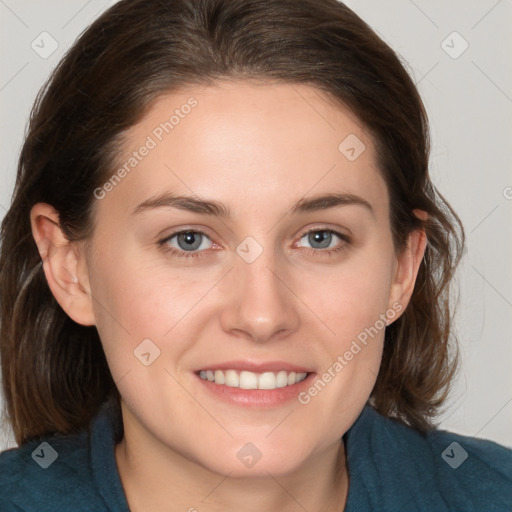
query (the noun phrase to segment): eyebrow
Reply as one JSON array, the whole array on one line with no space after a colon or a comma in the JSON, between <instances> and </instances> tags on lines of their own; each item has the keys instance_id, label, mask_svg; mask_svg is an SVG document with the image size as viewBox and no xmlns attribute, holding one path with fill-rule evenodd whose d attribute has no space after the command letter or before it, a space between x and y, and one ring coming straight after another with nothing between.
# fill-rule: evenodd
<instances>
[{"instance_id":1,"label":"eyebrow","mask_svg":"<svg viewBox=\"0 0 512 512\"><path fill-rule=\"evenodd\" d=\"M136 215L148 210L169 207L183 210L204 215L209 215L224 218L230 218L230 210L222 203L217 201L201 199L196 197L180 195L176 195L171 193L163 193L152 197L142 202L132 211L131 215ZM353 194L343 193L329 193L301 199L293 205L289 211L289 214L313 212L324 210L336 207L353 205L363 207L374 216L374 210L370 203L362 197Z\"/></svg>"}]
</instances>

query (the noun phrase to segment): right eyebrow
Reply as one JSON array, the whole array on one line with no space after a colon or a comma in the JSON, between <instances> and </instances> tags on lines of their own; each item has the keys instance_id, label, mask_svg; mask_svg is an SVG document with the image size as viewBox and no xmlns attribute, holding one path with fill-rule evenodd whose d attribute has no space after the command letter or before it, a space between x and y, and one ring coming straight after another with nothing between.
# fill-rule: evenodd
<instances>
[{"instance_id":1,"label":"right eyebrow","mask_svg":"<svg viewBox=\"0 0 512 512\"><path fill-rule=\"evenodd\" d=\"M144 201L140 204L132 211L131 215L135 215L151 209L166 207L170 207L189 211L200 214L221 217L230 217L229 209L223 204L216 201L199 199L189 196L177 195L169 193L163 193L159 195L154 196Z\"/></svg>"}]
</instances>

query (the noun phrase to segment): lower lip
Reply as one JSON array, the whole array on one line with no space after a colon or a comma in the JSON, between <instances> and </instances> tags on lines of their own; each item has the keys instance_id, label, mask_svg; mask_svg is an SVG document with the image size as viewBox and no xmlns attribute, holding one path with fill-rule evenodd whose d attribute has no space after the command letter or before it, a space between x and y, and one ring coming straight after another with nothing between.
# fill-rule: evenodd
<instances>
[{"instance_id":1,"label":"lower lip","mask_svg":"<svg viewBox=\"0 0 512 512\"><path fill-rule=\"evenodd\" d=\"M309 373L307 377L302 381L293 385L277 388L271 390L251 389L244 389L217 384L208 380L202 379L199 375L195 374L198 380L204 385L206 389L216 397L224 401L238 406L252 408L268 408L277 407L291 400L296 399L300 393L310 386L313 379L316 373Z\"/></svg>"}]
</instances>

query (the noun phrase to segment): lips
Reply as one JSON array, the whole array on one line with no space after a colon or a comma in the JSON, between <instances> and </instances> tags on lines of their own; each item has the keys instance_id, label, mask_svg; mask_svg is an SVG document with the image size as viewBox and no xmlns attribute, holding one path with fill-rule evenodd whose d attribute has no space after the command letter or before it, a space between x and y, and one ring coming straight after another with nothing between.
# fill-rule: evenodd
<instances>
[{"instance_id":1,"label":"lips","mask_svg":"<svg viewBox=\"0 0 512 512\"><path fill-rule=\"evenodd\" d=\"M283 361L258 361L246 359L206 365L194 371L196 378L208 395L224 402L240 407L252 409L271 409L282 406L296 399L298 394L310 385L317 374L312 368Z\"/></svg>"}]
</instances>

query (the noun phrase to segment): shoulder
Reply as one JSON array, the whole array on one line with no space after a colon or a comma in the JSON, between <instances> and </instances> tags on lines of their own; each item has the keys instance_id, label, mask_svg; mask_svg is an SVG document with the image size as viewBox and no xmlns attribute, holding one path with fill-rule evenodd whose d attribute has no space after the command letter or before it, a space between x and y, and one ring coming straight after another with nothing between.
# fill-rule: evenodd
<instances>
[{"instance_id":1,"label":"shoulder","mask_svg":"<svg viewBox=\"0 0 512 512\"><path fill-rule=\"evenodd\" d=\"M98 501L97 493L92 471L89 436L86 430L76 434L47 436L12 449L0 453L0 508L1 512L12 512L17 511L32 512L82 510L93 511L105 510Z\"/></svg>"},{"instance_id":2,"label":"shoulder","mask_svg":"<svg viewBox=\"0 0 512 512\"><path fill-rule=\"evenodd\" d=\"M354 431L348 435L353 436L347 447L348 464L356 471L364 486L372 489L382 510L400 509L400 505L409 510L454 510L475 511L480 510L493 511L510 510L512 506L512 450L491 441L435 429L424 434L393 419L383 417L367 405L354 425Z\"/></svg>"}]
</instances>

